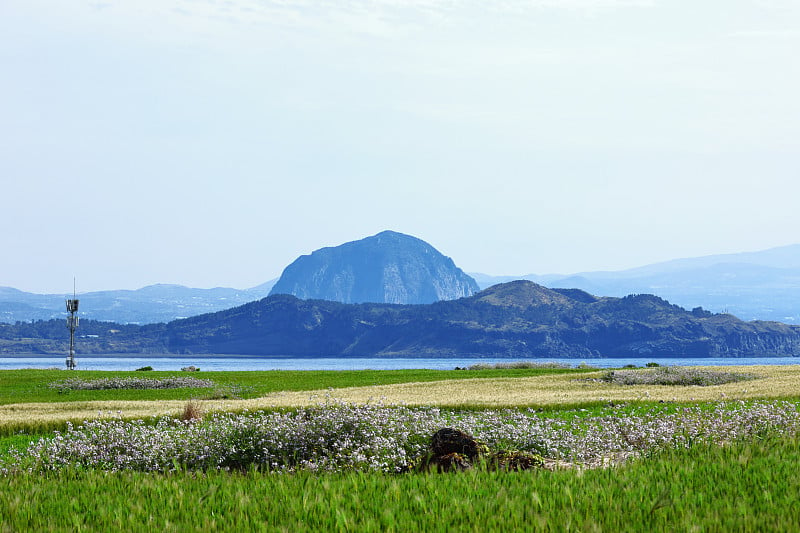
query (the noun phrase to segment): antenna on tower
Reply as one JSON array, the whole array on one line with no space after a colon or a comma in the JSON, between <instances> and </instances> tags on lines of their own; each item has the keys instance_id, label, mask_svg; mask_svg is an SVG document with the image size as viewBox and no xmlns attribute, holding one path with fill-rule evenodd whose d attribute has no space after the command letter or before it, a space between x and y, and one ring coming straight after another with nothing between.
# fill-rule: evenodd
<instances>
[{"instance_id":1,"label":"antenna on tower","mask_svg":"<svg viewBox=\"0 0 800 533\"><path fill-rule=\"evenodd\" d=\"M70 314L67 318L67 327L70 331L70 337L69 354L66 360L66 368L73 371L77 365L75 359L75 329L78 327L79 319L76 315L78 309L79 301L76 297L75 278L73 278L73 299L66 299L66 311Z\"/></svg>"}]
</instances>

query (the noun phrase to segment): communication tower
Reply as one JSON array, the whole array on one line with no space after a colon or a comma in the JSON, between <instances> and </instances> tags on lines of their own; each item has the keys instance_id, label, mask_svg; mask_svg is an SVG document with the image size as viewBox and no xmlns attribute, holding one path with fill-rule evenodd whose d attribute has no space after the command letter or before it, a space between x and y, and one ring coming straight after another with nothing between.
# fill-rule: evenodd
<instances>
[{"instance_id":1,"label":"communication tower","mask_svg":"<svg viewBox=\"0 0 800 533\"><path fill-rule=\"evenodd\" d=\"M75 330L79 324L79 319L76 314L78 310L79 301L76 297L74 285L73 294L73 299L66 299L66 309L69 314L67 318L67 327L70 331L70 337L69 354L66 360L66 368L73 371L76 367L75 354Z\"/></svg>"}]
</instances>

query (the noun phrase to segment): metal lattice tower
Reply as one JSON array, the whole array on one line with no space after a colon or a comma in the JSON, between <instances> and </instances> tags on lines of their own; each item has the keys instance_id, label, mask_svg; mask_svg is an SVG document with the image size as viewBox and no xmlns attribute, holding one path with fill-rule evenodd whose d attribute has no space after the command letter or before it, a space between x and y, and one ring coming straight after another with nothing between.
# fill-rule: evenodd
<instances>
[{"instance_id":1,"label":"metal lattice tower","mask_svg":"<svg viewBox=\"0 0 800 533\"><path fill-rule=\"evenodd\" d=\"M73 299L66 299L66 311L70 314L67 318L67 327L70 331L70 339L69 354L66 360L66 368L73 371L77 365L75 359L75 330L79 324L79 319L76 315L78 309L79 301L76 297L74 286L73 293Z\"/></svg>"}]
</instances>

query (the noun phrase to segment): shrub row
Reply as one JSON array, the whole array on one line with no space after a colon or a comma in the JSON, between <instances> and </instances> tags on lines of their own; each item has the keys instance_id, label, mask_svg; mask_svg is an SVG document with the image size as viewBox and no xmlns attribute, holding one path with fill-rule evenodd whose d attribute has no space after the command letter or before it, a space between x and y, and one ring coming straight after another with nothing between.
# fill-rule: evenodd
<instances>
[{"instance_id":1,"label":"shrub row","mask_svg":"<svg viewBox=\"0 0 800 533\"><path fill-rule=\"evenodd\" d=\"M686 367L671 367L667 366L650 369L624 370L613 370L606 372L599 381L624 385L661 385L710 386L756 379L758 377L753 374L708 370Z\"/></svg>"}]
</instances>

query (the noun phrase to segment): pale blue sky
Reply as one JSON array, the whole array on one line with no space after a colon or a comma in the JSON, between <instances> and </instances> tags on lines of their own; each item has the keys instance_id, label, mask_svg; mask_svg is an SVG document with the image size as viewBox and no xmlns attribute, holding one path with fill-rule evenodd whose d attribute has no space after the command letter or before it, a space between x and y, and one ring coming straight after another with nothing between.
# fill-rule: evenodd
<instances>
[{"instance_id":1,"label":"pale blue sky","mask_svg":"<svg viewBox=\"0 0 800 533\"><path fill-rule=\"evenodd\" d=\"M160 282L202 287L250 287L275 277L298 255L391 229L423 238L467 270L499 275L621 269L672 258L754 250L800 242L800 60L800 1L451 0L116 0L5 0L0 3L0 173L3 185L0 284L34 292L68 292L76 275L79 291L137 287Z\"/></svg>"}]
</instances>

